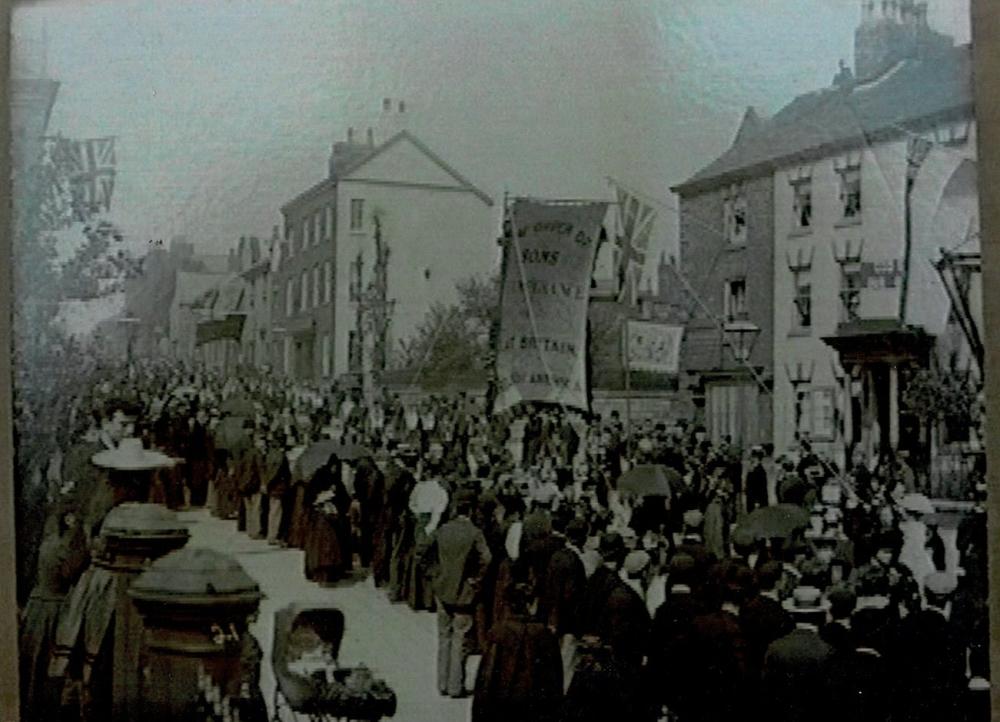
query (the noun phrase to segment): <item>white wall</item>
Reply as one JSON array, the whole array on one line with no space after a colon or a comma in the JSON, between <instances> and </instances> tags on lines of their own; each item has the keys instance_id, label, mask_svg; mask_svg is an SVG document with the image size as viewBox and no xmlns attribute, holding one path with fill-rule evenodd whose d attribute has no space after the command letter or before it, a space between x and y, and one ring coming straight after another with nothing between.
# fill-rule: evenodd
<instances>
[{"instance_id":1,"label":"white wall","mask_svg":"<svg viewBox=\"0 0 1000 722\"><path fill-rule=\"evenodd\" d=\"M355 308L349 297L352 264L359 250L364 250L364 283L370 278L375 255L374 232L370 214L376 210L381 212L383 242L389 246L388 298L396 300L390 330L390 349L393 354L399 347L399 340L410 336L423 320L428 309L436 301L447 303L455 300L455 283L476 274L485 275L498 270L496 239L499 234L499 208L488 206L477 196L470 192L368 184L343 180L337 198L338 228L336 268L334 375L346 372L348 364L348 332L355 327ZM361 233L350 231L350 200L361 197L365 202L365 227Z\"/></svg>"},{"instance_id":2,"label":"white wall","mask_svg":"<svg viewBox=\"0 0 1000 722\"><path fill-rule=\"evenodd\" d=\"M794 373L799 363L806 372L812 371L812 381L806 389L833 389L836 407L843 413L843 400L835 370L837 353L821 339L835 334L842 319L840 266L835 259L834 248L841 254L849 242L854 249L863 241L863 262L897 262L902 269L904 250L904 196L906 173L906 142L901 140L869 147L861 155L862 210L860 223L847 223L842 220L839 177L832 157L812 163L812 224L809 232L793 231L793 191L788 179L793 168L780 169L774 176L775 232L774 438L777 452L785 451L794 444L795 421L794 412L795 395L786 367ZM812 253L811 270L803 277L812 287L812 325L808 331L793 331L795 283L787 258L795 259L800 251L805 259ZM859 312L861 319L898 317L900 284L897 278L894 288L869 288L862 291ZM816 443L821 450L835 454L841 449L840 437L833 441Z\"/></svg>"}]
</instances>

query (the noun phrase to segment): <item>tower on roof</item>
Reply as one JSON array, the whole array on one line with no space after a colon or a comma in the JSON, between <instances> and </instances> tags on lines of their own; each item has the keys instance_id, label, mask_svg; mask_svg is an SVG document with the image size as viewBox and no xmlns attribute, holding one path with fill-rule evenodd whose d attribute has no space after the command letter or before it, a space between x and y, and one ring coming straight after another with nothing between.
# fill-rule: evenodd
<instances>
[{"instance_id":1,"label":"tower on roof","mask_svg":"<svg viewBox=\"0 0 1000 722\"><path fill-rule=\"evenodd\" d=\"M855 32L855 61L854 75L861 82L877 78L902 60L913 59L926 59L947 50L955 44L953 38L933 30L928 23L928 2L920 0L861 0L861 21Z\"/></svg>"}]
</instances>

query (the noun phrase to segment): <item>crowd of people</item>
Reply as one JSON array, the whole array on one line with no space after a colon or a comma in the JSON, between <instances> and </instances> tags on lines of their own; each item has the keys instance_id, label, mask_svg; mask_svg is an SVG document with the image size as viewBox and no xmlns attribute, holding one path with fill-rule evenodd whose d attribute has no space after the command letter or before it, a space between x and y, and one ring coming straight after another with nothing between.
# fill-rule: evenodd
<instances>
[{"instance_id":1,"label":"crowd of people","mask_svg":"<svg viewBox=\"0 0 1000 722\"><path fill-rule=\"evenodd\" d=\"M472 720L675 720L693 722L732 719L982 720L988 718L985 484L976 484L977 501L951 534L953 523L922 495L903 456L868 460L859 454L845 470L817 454L807 441L780 455L761 445L743 451L724 440L713 444L701 426L681 421L627 425L614 410L602 418L556 407L527 406L491 414L482 399L466 395L405 399L386 393L363 402L359 389L326 389L262 376L235 380L165 364L94 378L61 404L50 436L31 459L18 460L28 487L48 513L29 596L23 594L22 687L29 701L52 693L47 652L64 600L81 572L107 510L123 500L155 501L176 509L206 505L218 517L233 519L251 536L305 551L305 575L321 584L345 583L367 574L394 601L438 614L438 693L472 699ZM153 474L147 488L108 484L90 458L131 436L179 461ZM647 493L628 491L619 481L638 472L661 474L668 484ZM469 675L469 657L480 658L475 675Z\"/></svg>"}]
</instances>

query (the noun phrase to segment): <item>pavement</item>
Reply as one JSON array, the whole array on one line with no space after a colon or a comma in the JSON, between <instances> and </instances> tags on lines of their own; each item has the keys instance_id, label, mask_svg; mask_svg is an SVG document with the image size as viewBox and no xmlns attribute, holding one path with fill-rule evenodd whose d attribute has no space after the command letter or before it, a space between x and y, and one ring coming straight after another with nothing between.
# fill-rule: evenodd
<instances>
[{"instance_id":1,"label":"pavement","mask_svg":"<svg viewBox=\"0 0 1000 722\"><path fill-rule=\"evenodd\" d=\"M236 522L217 519L204 509L180 512L179 517L188 524L191 535L189 546L207 547L233 556L259 585L264 596L257 619L250 628L262 648L261 689L267 703L269 715L273 720L275 683L271 665L274 612L288 604L297 603L338 607L345 615L346 627L339 660L342 666L366 665L396 692L398 704L395 719L411 722L466 722L471 717L471 700L441 697L436 690L436 660L437 638L436 616L430 612L415 612L403 603L390 603L384 592L375 588L371 577L325 588L304 578L304 553L297 549L282 549L251 538L237 530ZM280 719L290 721L295 719L284 709Z\"/></svg>"}]
</instances>

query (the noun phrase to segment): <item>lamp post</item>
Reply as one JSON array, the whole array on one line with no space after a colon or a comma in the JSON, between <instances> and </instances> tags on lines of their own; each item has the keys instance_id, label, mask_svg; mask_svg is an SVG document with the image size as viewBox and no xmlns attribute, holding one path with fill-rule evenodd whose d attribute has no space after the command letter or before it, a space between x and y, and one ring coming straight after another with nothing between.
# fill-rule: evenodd
<instances>
[{"instance_id":1,"label":"lamp post","mask_svg":"<svg viewBox=\"0 0 1000 722\"><path fill-rule=\"evenodd\" d=\"M748 364L754 345L761 331L760 327L747 320L728 321L723 327L726 342L730 347L737 362L744 365Z\"/></svg>"}]
</instances>

